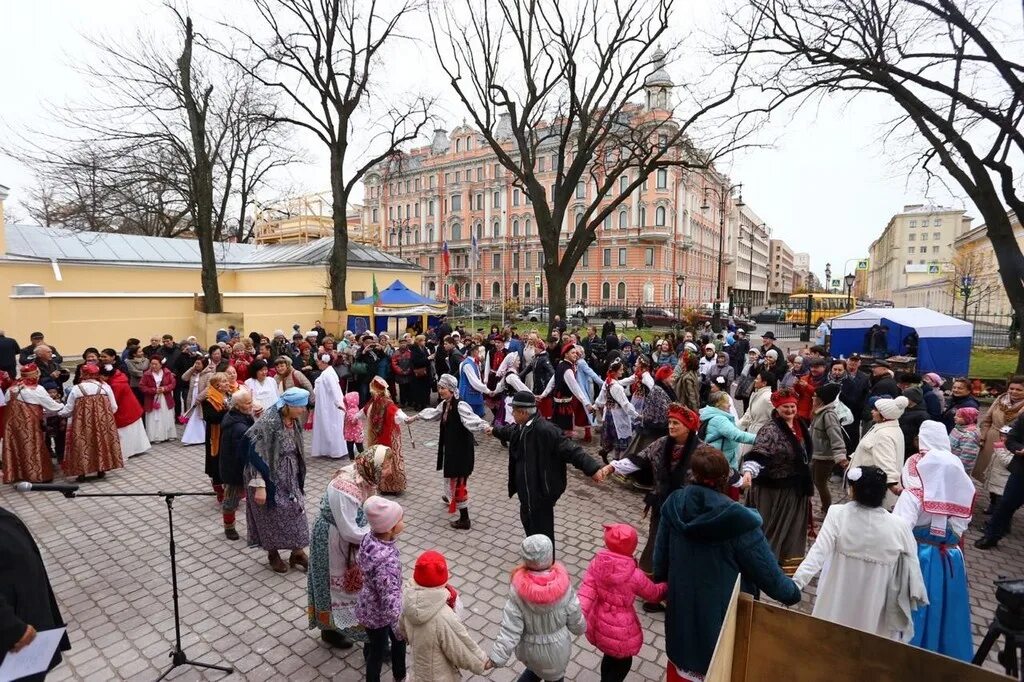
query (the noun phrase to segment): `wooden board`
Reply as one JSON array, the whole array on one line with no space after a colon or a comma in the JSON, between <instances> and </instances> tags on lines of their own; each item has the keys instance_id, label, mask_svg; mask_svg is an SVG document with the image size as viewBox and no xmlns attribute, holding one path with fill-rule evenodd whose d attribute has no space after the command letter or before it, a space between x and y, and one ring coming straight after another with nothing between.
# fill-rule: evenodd
<instances>
[{"instance_id":1,"label":"wooden board","mask_svg":"<svg viewBox=\"0 0 1024 682\"><path fill-rule=\"evenodd\" d=\"M733 671L735 642L739 628L737 626L740 595L740 580L737 578L723 622L709 668L705 678L705 682L730 682L733 678ZM749 628L749 621L743 625Z\"/></svg>"}]
</instances>

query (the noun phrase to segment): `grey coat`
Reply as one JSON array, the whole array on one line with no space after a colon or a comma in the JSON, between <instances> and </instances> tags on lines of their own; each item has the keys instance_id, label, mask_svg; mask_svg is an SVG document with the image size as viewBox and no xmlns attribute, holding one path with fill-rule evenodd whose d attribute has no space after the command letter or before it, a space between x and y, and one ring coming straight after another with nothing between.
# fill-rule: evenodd
<instances>
[{"instance_id":1,"label":"grey coat","mask_svg":"<svg viewBox=\"0 0 1024 682\"><path fill-rule=\"evenodd\" d=\"M812 460L833 460L837 463L845 459L847 454L845 441L841 424L833 403L813 413L811 421L811 436L813 448L812 455Z\"/></svg>"}]
</instances>

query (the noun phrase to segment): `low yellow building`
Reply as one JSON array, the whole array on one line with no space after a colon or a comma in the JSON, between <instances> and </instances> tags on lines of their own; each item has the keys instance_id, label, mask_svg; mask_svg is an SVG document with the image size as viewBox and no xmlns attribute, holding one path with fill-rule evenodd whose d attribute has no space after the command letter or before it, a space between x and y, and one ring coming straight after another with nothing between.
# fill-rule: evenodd
<instances>
[{"instance_id":1,"label":"low yellow building","mask_svg":"<svg viewBox=\"0 0 1024 682\"><path fill-rule=\"evenodd\" d=\"M305 330L319 320L333 333L347 325L346 315L331 311L326 268L333 240L328 238L293 245L216 244L218 274L225 314L208 316L195 310L201 294L199 249L196 241L4 224L3 207L7 189L0 186L0 303L0 330L25 345L31 332L39 330L65 355L78 355L86 346L121 348L129 336L147 340L152 335L197 336L203 344L212 343L217 328L232 323L244 334L254 330L268 335L278 328L289 332L295 323ZM421 290L421 268L372 247L350 244L346 301L355 301L372 294L374 276L381 289L397 278L414 291Z\"/></svg>"},{"instance_id":2,"label":"low yellow building","mask_svg":"<svg viewBox=\"0 0 1024 682\"><path fill-rule=\"evenodd\" d=\"M971 281L972 292L968 300L968 315L994 316L1007 319L1014 314L998 271L999 266L995 256L993 245L987 234L987 226L983 224L957 238L954 243L955 253L954 257L955 277L959 278L968 277ZM1008 212L1015 239L1020 247L1024 250L1024 229L1018 216L1012 212ZM955 306L959 310L963 305L962 295L955 291L954 283L950 283L946 296L949 300L955 292L957 299Z\"/></svg>"}]
</instances>

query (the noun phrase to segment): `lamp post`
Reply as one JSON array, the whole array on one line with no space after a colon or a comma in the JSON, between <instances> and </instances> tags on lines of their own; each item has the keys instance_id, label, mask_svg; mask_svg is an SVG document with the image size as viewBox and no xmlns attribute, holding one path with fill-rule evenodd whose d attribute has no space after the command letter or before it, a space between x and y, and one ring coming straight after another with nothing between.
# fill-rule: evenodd
<instances>
[{"instance_id":1,"label":"lamp post","mask_svg":"<svg viewBox=\"0 0 1024 682\"><path fill-rule=\"evenodd\" d=\"M412 229L409 224L409 218L403 219L392 219L391 222L390 235L393 237L397 235L399 257L402 258L403 234L406 238L412 233Z\"/></svg>"},{"instance_id":2,"label":"lamp post","mask_svg":"<svg viewBox=\"0 0 1024 682\"><path fill-rule=\"evenodd\" d=\"M522 292L521 276L522 256L520 250L525 242L525 237L521 236L509 237L509 246L512 250L516 264L516 305L519 309Z\"/></svg>"},{"instance_id":3,"label":"lamp post","mask_svg":"<svg viewBox=\"0 0 1024 682\"><path fill-rule=\"evenodd\" d=\"M830 263L826 263L825 272L825 281L823 284L823 289L825 293L829 293L831 290L831 268Z\"/></svg>"},{"instance_id":4,"label":"lamp post","mask_svg":"<svg viewBox=\"0 0 1024 682\"><path fill-rule=\"evenodd\" d=\"M720 213L719 218L719 228L720 226L717 272L716 297L713 308L712 328L716 333L721 330L722 268L723 270L725 214L726 199L731 198L734 190L739 190L739 198L735 205L740 208L745 205L742 198L742 182L728 187L704 187L703 202L700 210L709 210L708 197L710 193L714 193L719 200Z\"/></svg>"},{"instance_id":5,"label":"lamp post","mask_svg":"<svg viewBox=\"0 0 1024 682\"><path fill-rule=\"evenodd\" d=\"M856 279L856 275L852 273L844 276L844 281L847 291L847 304L846 306L848 311L852 309L852 287L854 286Z\"/></svg>"},{"instance_id":6,"label":"lamp post","mask_svg":"<svg viewBox=\"0 0 1024 682\"><path fill-rule=\"evenodd\" d=\"M686 279L684 275L677 275L676 279L677 293L678 320L682 325L683 297L683 287Z\"/></svg>"}]
</instances>

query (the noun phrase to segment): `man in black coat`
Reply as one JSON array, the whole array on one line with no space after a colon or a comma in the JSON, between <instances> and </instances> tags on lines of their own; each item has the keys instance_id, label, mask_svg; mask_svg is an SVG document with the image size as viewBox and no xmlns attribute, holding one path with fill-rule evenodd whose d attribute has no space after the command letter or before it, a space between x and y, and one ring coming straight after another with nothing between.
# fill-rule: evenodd
<instances>
[{"instance_id":1,"label":"man in black coat","mask_svg":"<svg viewBox=\"0 0 1024 682\"><path fill-rule=\"evenodd\" d=\"M745 363L747 354L750 350L750 341L746 336L746 332L742 329L737 329L734 336L734 342L730 347L730 363L734 369L736 375L739 376Z\"/></svg>"},{"instance_id":2,"label":"man in black coat","mask_svg":"<svg viewBox=\"0 0 1024 682\"><path fill-rule=\"evenodd\" d=\"M8 373L13 381L17 376L17 364L18 356L21 350L17 341L6 336L4 330L0 329L0 370Z\"/></svg>"},{"instance_id":3,"label":"man in black coat","mask_svg":"<svg viewBox=\"0 0 1024 682\"><path fill-rule=\"evenodd\" d=\"M558 426L536 415L536 397L529 391L518 391L512 401L514 424L496 428L487 427L486 432L497 438L509 441L508 493L510 498L519 495L520 515L525 535L543 534L549 537L554 547L554 507L567 485L566 465L571 464L597 482L603 482L605 475L599 462L585 452L578 443L566 437Z\"/></svg>"},{"instance_id":4,"label":"man in black coat","mask_svg":"<svg viewBox=\"0 0 1024 682\"><path fill-rule=\"evenodd\" d=\"M224 487L224 499L222 503L222 514L225 536L230 540L238 540L240 536L235 527L235 513L245 493L245 484L243 472L249 443L244 434L255 422L252 394L247 391L239 391L233 399L231 408L220 422L221 431L217 458L221 483ZM271 405L266 409L274 409Z\"/></svg>"},{"instance_id":5,"label":"man in black coat","mask_svg":"<svg viewBox=\"0 0 1024 682\"><path fill-rule=\"evenodd\" d=\"M16 514L0 507L0 665L8 652L17 652L32 642L38 632L65 626L37 545L28 529ZM65 633L48 667L50 671L62 661L61 652L71 649L69 638ZM30 681L46 679L44 674L23 678Z\"/></svg>"}]
</instances>

